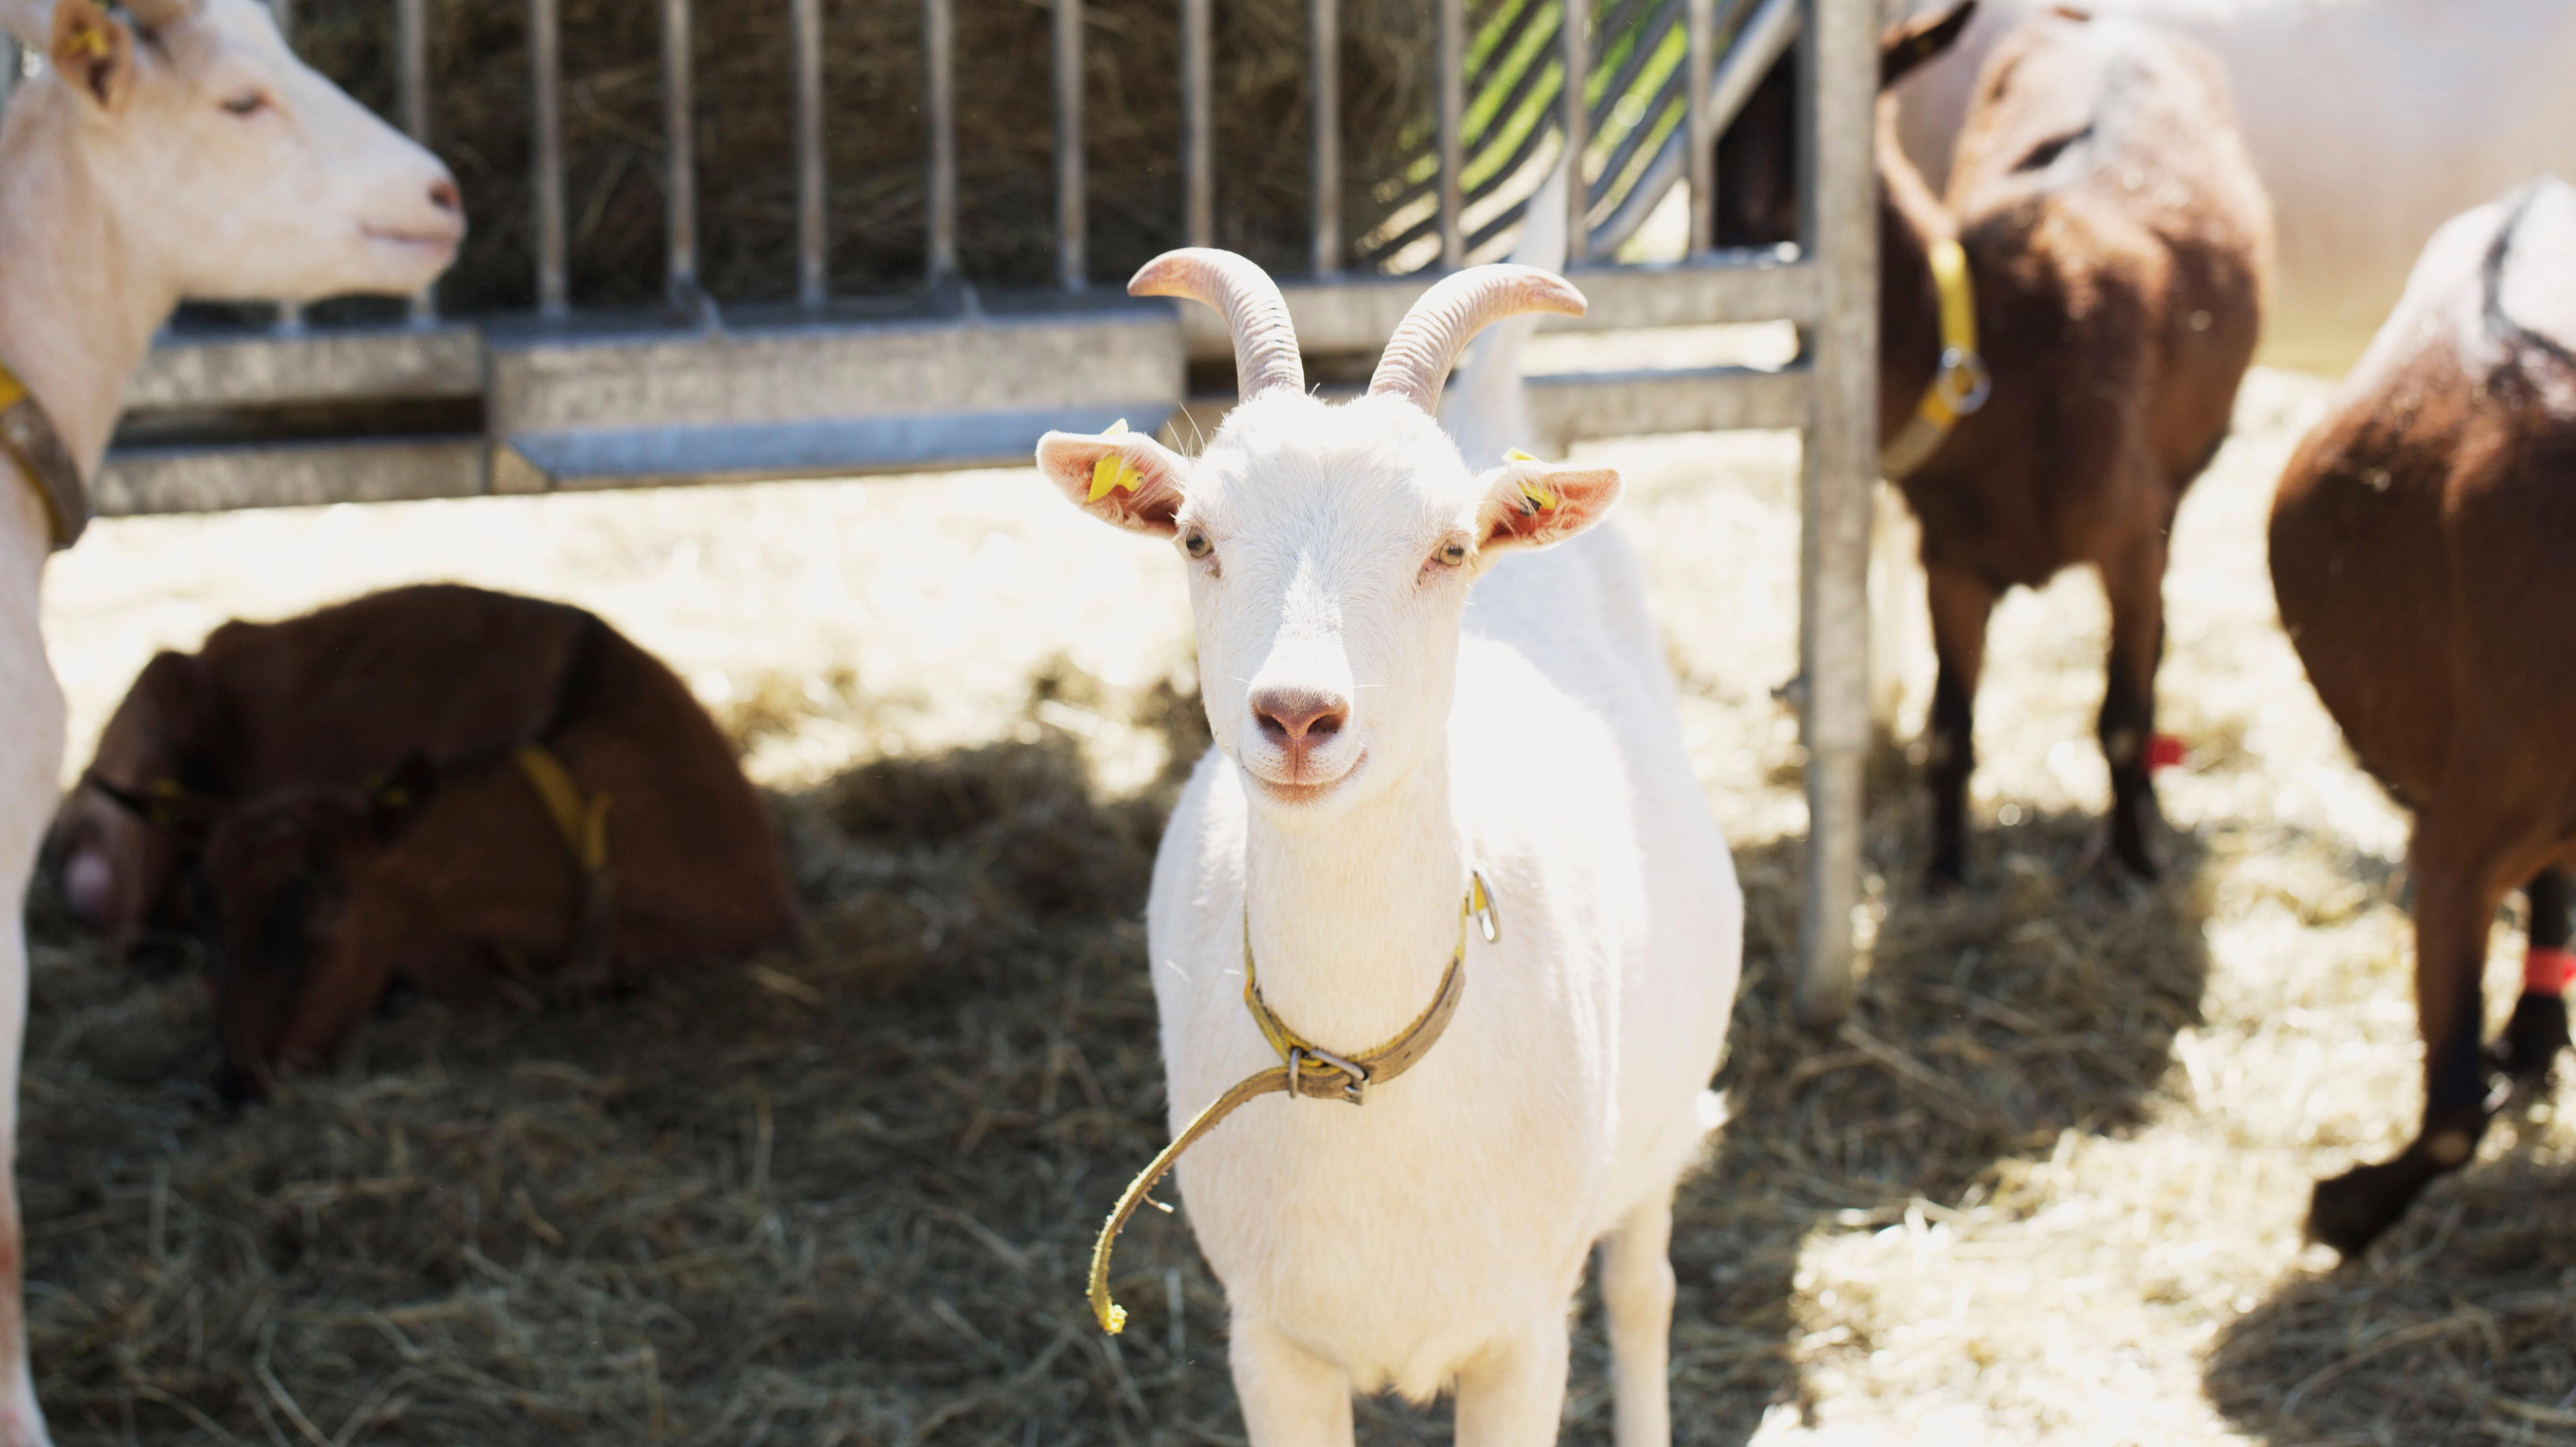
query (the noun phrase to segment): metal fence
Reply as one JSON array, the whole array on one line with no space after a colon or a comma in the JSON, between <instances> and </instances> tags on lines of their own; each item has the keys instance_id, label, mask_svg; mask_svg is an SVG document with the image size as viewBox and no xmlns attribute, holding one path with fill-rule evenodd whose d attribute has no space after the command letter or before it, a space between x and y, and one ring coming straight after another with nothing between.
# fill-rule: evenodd
<instances>
[{"instance_id":1,"label":"metal fence","mask_svg":"<svg viewBox=\"0 0 2576 1447\"><path fill-rule=\"evenodd\" d=\"M1189 364L1230 359L1229 340L1213 314L1090 284L1086 258L1082 0L1051 0L1057 285L1023 292L977 289L958 273L955 0L921 0L927 290L904 310L853 319L828 288L822 0L790 0L797 255L795 302L721 306L699 284L690 0L660 0L667 257L664 311L644 316L576 311L568 291L559 0L528 0L535 249L534 310L456 320L419 297L401 324L331 329L287 311L273 327L165 336L127 389L128 416L93 492L104 514L452 497L1024 463L1043 430L1099 430L1120 416L1153 427L1222 402L1188 396ZM1858 875L1861 763L1868 740L1866 568L1875 441L1875 225L1871 152L1878 0L1525 0L1471 59L1465 0L1436 0L1436 156L1405 200L1429 203L1362 247L1343 233L1336 0L1308 0L1312 274L1281 279L1302 345L1311 353L1373 354L1436 274L1504 241L1527 201L1499 204L1552 141L1586 156L1585 184L1569 188L1569 265L1592 310L1550 326L1602 330L1782 320L1800 328L1799 359L1780 370L1721 367L1534 377L1530 396L1541 442L1680 431L1796 426L1806 433L1802 626L1810 834L1801 1007L1812 1020L1838 1018L1848 998ZM1805 245L1773 253L1710 248L1715 137L1801 31ZM1208 245L1216 233L1211 0L1179 0L1183 238ZM417 137L429 131L426 0L394 0L398 120ZM1661 265L1605 263L1676 185L1688 186L1689 255ZM1544 124L1485 128L1471 154L1467 111L1526 115L1553 76L1557 93ZM288 0L271 0L292 39Z\"/></svg>"}]
</instances>

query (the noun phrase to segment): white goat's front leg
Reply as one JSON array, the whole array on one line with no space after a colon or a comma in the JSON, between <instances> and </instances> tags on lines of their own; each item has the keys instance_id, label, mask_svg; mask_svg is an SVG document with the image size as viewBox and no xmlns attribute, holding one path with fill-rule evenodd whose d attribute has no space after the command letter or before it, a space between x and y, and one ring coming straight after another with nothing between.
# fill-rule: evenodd
<instances>
[{"instance_id":1,"label":"white goat's front leg","mask_svg":"<svg viewBox=\"0 0 2576 1447\"><path fill-rule=\"evenodd\" d=\"M1455 1440L1459 1447L1547 1447L1557 1441L1567 1383L1569 1348L1567 1325L1561 1312L1513 1337L1500 1339L1461 1370L1458 1377Z\"/></svg>"},{"instance_id":2,"label":"white goat's front leg","mask_svg":"<svg viewBox=\"0 0 2576 1447\"><path fill-rule=\"evenodd\" d=\"M1250 1447L1351 1447L1355 1440L1351 1385L1345 1373L1262 1325L1239 1317L1234 1318L1229 1358Z\"/></svg>"},{"instance_id":3,"label":"white goat's front leg","mask_svg":"<svg viewBox=\"0 0 2576 1447\"><path fill-rule=\"evenodd\" d=\"M1676 1287L1669 1256L1671 1206L1668 1192L1636 1207L1604 1241L1601 1284L1613 1361L1617 1447L1669 1447L1669 1337Z\"/></svg>"}]
</instances>

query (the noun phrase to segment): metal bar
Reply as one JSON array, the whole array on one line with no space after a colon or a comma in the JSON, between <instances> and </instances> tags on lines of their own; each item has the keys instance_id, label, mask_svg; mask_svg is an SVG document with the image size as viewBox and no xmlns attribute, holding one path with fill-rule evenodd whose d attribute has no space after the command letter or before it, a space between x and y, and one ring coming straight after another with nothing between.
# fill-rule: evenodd
<instances>
[{"instance_id":1,"label":"metal bar","mask_svg":"<svg viewBox=\"0 0 2576 1447\"><path fill-rule=\"evenodd\" d=\"M1877 442L1876 387L1877 252L1873 126L1877 65L1875 0L1811 0L1807 70L1811 237L1823 288L1823 314L1810 331L1814 387L1805 438L1801 597L1802 664L1807 686L1803 714L1809 830L1800 929L1799 1017L1811 1026L1837 1023L1851 1008L1859 904L1864 763L1869 741L1867 569Z\"/></svg>"},{"instance_id":2,"label":"metal bar","mask_svg":"<svg viewBox=\"0 0 2576 1447\"><path fill-rule=\"evenodd\" d=\"M1181 0L1183 120L1183 140L1186 194L1185 237L1189 246L1204 247L1214 245L1214 179L1212 101L1212 0Z\"/></svg>"},{"instance_id":3,"label":"metal bar","mask_svg":"<svg viewBox=\"0 0 2576 1447\"><path fill-rule=\"evenodd\" d=\"M954 16L952 0L923 0L923 46L925 65L925 124L928 130L927 187L927 270L935 286L956 276L958 269L956 236L957 182L954 82Z\"/></svg>"},{"instance_id":4,"label":"metal bar","mask_svg":"<svg viewBox=\"0 0 2576 1447\"><path fill-rule=\"evenodd\" d=\"M823 38L820 0L791 0L791 24L794 58L795 148L798 194L798 300L807 309L820 309L828 300L830 286L826 230L826 165L823 140Z\"/></svg>"},{"instance_id":5,"label":"metal bar","mask_svg":"<svg viewBox=\"0 0 2576 1447\"><path fill-rule=\"evenodd\" d=\"M1591 0L1563 0L1565 11L1560 31L1563 77L1561 98L1568 170L1567 202L1569 214L1566 254L1569 266L1588 260L1590 246L1590 193L1583 174L1583 157L1590 139L1589 114L1586 93L1590 70L1589 35Z\"/></svg>"},{"instance_id":6,"label":"metal bar","mask_svg":"<svg viewBox=\"0 0 2576 1447\"><path fill-rule=\"evenodd\" d=\"M536 224L536 291L539 316L550 320L561 319L569 312L561 92L559 0L529 0L529 46L531 73L533 195Z\"/></svg>"},{"instance_id":7,"label":"metal bar","mask_svg":"<svg viewBox=\"0 0 2576 1447\"><path fill-rule=\"evenodd\" d=\"M1437 212L1441 266L1454 269L1464 264L1462 176L1463 162L1465 17L1463 0L1438 0L1436 47L1438 186Z\"/></svg>"},{"instance_id":8,"label":"metal bar","mask_svg":"<svg viewBox=\"0 0 2576 1447\"><path fill-rule=\"evenodd\" d=\"M302 332L304 328L304 309L300 303L288 301L277 304L274 326L278 332L291 335ZM272 19L281 37L291 52L293 48L294 10L292 0L269 0Z\"/></svg>"},{"instance_id":9,"label":"metal bar","mask_svg":"<svg viewBox=\"0 0 2576 1447\"><path fill-rule=\"evenodd\" d=\"M1759 0L1759 5L1736 32L1710 82L1708 109L1711 133L1723 133L1771 66L1796 38L1804 24L1800 0ZM1684 173L1687 133L1679 132L1667 137L1635 187L1591 235L1595 248L1614 249L1635 232L1672 184Z\"/></svg>"},{"instance_id":10,"label":"metal bar","mask_svg":"<svg viewBox=\"0 0 2576 1447\"><path fill-rule=\"evenodd\" d=\"M1695 256L1713 246L1714 230L1716 125L1709 94L1715 59L1715 0L1686 0L1687 48L1685 66L1685 84L1688 196L1690 208L1689 251Z\"/></svg>"},{"instance_id":11,"label":"metal bar","mask_svg":"<svg viewBox=\"0 0 2576 1447\"><path fill-rule=\"evenodd\" d=\"M662 0L664 123L665 127L667 272L666 297L674 310L693 311L699 294L693 115L694 95L691 34L691 0Z\"/></svg>"},{"instance_id":12,"label":"metal bar","mask_svg":"<svg viewBox=\"0 0 2576 1447\"><path fill-rule=\"evenodd\" d=\"M1084 146L1083 0L1052 0L1055 128L1057 261L1059 283L1065 291L1081 291L1087 282L1087 224L1086 161Z\"/></svg>"},{"instance_id":13,"label":"metal bar","mask_svg":"<svg viewBox=\"0 0 2576 1447\"><path fill-rule=\"evenodd\" d=\"M1327 277L1341 270L1341 208L1339 0L1309 0L1311 65L1310 112L1310 186L1311 265L1315 275Z\"/></svg>"},{"instance_id":14,"label":"metal bar","mask_svg":"<svg viewBox=\"0 0 2576 1447\"><path fill-rule=\"evenodd\" d=\"M398 107L405 132L426 147L429 143L430 124L428 58L427 0L396 0L397 44L396 43ZM409 299L408 316L415 325L428 325L436 320L435 283Z\"/></svg>"},{"instance_id":15,"label":"metal bar","mask_svg":"<svg viewBox=\"0 0 2576 1447\"><path fill-rule=\"evenodd\" d=\"M0 33L0 109L5 107L21 76L24 60L21 46L12 38Z\"/></svg>"}]
</instances>

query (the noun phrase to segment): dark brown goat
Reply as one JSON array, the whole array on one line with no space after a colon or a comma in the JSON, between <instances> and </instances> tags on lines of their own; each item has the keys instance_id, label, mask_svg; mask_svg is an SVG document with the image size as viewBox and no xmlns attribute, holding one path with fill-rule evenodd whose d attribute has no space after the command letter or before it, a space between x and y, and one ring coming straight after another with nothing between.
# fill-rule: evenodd
<instances>
[{"instance_id":1,"label":"dark brown goat","mask_svg":"<svg viewBox=\"0 0 2576 1447\"><path fill-rule=\"evenodd\" d=\"M2041 585L2068 566L2091 564L2110 599L2112 641L2099 735L2113 778L2112 848L2127 867L2149 877L2155 680L2163 642L2162 584L2171 525L2184 491L2218 450L2257 337L2271 253L2268 207L2232 123L2217 65L2190 44L2129 22L2050 15L2024 24L1989 59L1958 146L1947 205L1935 198L1893 139L1894 102L1881 98L1881 438L1897 439L1942 370L1945 349L1932 249L1950 237L1963 249L1991 400L1961 418L1898 483L1920 524L1939 671L1929 730L1935 881L1958 881L1966 872L1965 803L1973 761L1973 710L1990 610L2006 588ZM1954 40L1974 7L1969 4L1894 36L1882 55L1883 86Z\"/></svg>"},{"instance_id":2,"label":"dark brown goat","mask_svg":"<svg viewBox=\"0 0 2576 1447\"><path fill-rule=\"evenodd\" d=\"M147 932L189 925L183 880L214 813L235 801L296 784L357 785L417 752L438 763L540 736L575 688L590 644L608 629L595 616L562 604L459 586L435 585L389 589L276 623L230 622L214 630L194 655L163 651L145 667L108 723L83 781L61 805L45 852L74 917L102 932L120 956Z\"/></svg>"},{"instance_id":3,"label":"dark brown goat","mask_svg":"<svg viewBox=\"0 0 2576 1447\"><path fill-rule=\"evenodd\" d=\"M2546 181L2448 223L2424 250L2398 307L2283 474L2270 527L2271 566L2281 615L2317 691L2364 765L2416 812L2410 855L2416 937L2416 999L2424 1051L2425 1106L2418 1136L2396 1159L2358 1167L2316 1187L2310 1234L2352 1255L2394 1222L2428 1181L2468 1160L2489 1119L2489 1070L2521 1083L2545 1077L2567 1035L2568 870L2576 867L2576 611L2558 599L2576 533L2576 301L2565 281L2565 259L2576 252L2576 190ZM2531 908L2526 985L2503 1036L2487 1051L2482 973L2500 900L2521 885Z\"/></svg>"},{"instance_id":4,"label":"dark brown goat","mask_svg":"<svg viewBox=\"0 0 2576 1447\"><path fill-rule=\"evenodd\" d=\"M582 663L537 745L496 750L437 769L417 758L374 786L300 784L246 801L214 822L200 863L212 918L215 1012L226 1063L218 1084L234 1099L264 1090L273 1068L321 1062L399 976L445 998L578 993L681 963L795 942L804 929L787 867L768 815L719 730L670 669L603 624L585 642Z\"/></svg>"}]
</instances>

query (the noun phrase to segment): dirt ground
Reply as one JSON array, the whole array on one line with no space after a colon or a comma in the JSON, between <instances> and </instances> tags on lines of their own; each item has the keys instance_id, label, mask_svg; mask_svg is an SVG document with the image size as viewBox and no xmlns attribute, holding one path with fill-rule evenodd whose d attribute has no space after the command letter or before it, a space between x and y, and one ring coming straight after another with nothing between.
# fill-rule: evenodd
<instances>
[{"instance_id":1,"label":"dirt ground","mask_svg":"<svg viewBox=\"0 0 2576 1447\"><path fill-rule=\"evenodd\" d=\"M1088 524L1024 472L103 523L53 570L46 621L80 752L149 650L393 582L448 577L581 601L668 657L737 734L776 801L824 947L676 978L601 1005L534 1016L417 1007L373 1024L335 1072L239 1119L210 1108L208 1028L196 986L111 969L39 904L21 1162L39 1386L65 1443L1230 1443L1242 1437L1223 1362L1223 1304L1179 1220L1148 1216L1121 1247L1118 1290L1137 1320L1114 1344L1091 1328L1080 1288L1092 1227L1164 1131L1139 920L1152 844L1179 769L1201 748L1180 573L1161 548ZM1794 664L1794 437L1648 439L1586 449L1629 470L1625 523L1647 556L1695 757L1748 889L1747 983L1725 1075L1735 1120L1681 1202L1674 1368L1677 1437L1702 1444L2576 1442L2576 1138L2544 1100L2354 1267L2298 1240L2309 1180L2400 1142L2417 1105L2401 891L2404 820L2353 767L2274 621L2261 540L2272 477L2323 397L2309 379L2258 372L2231 443L2184 508L2175 545L2163 722L2191 751L2164 779L2166 881L2149 889L2110 876L2093 849L2107 780L2091 738L2105 636L2098 588L2080 576L2001 608L1980 717L1976 885L1961 897L1926 898L1916 783L1891 756L1870 818L1876 953L1854 1020L1832 1039L1801 1035L1785 1011L1803 820L1792 726L1770 695ZM1587 1297L1565 1440L1608 1441L1606 1353ZM1364 1406L1363 1441L1446 1441L1446 1409ZM2519 951L2509 926L2496 936L2499 988Z\"/></svg>"}]
</instances>

